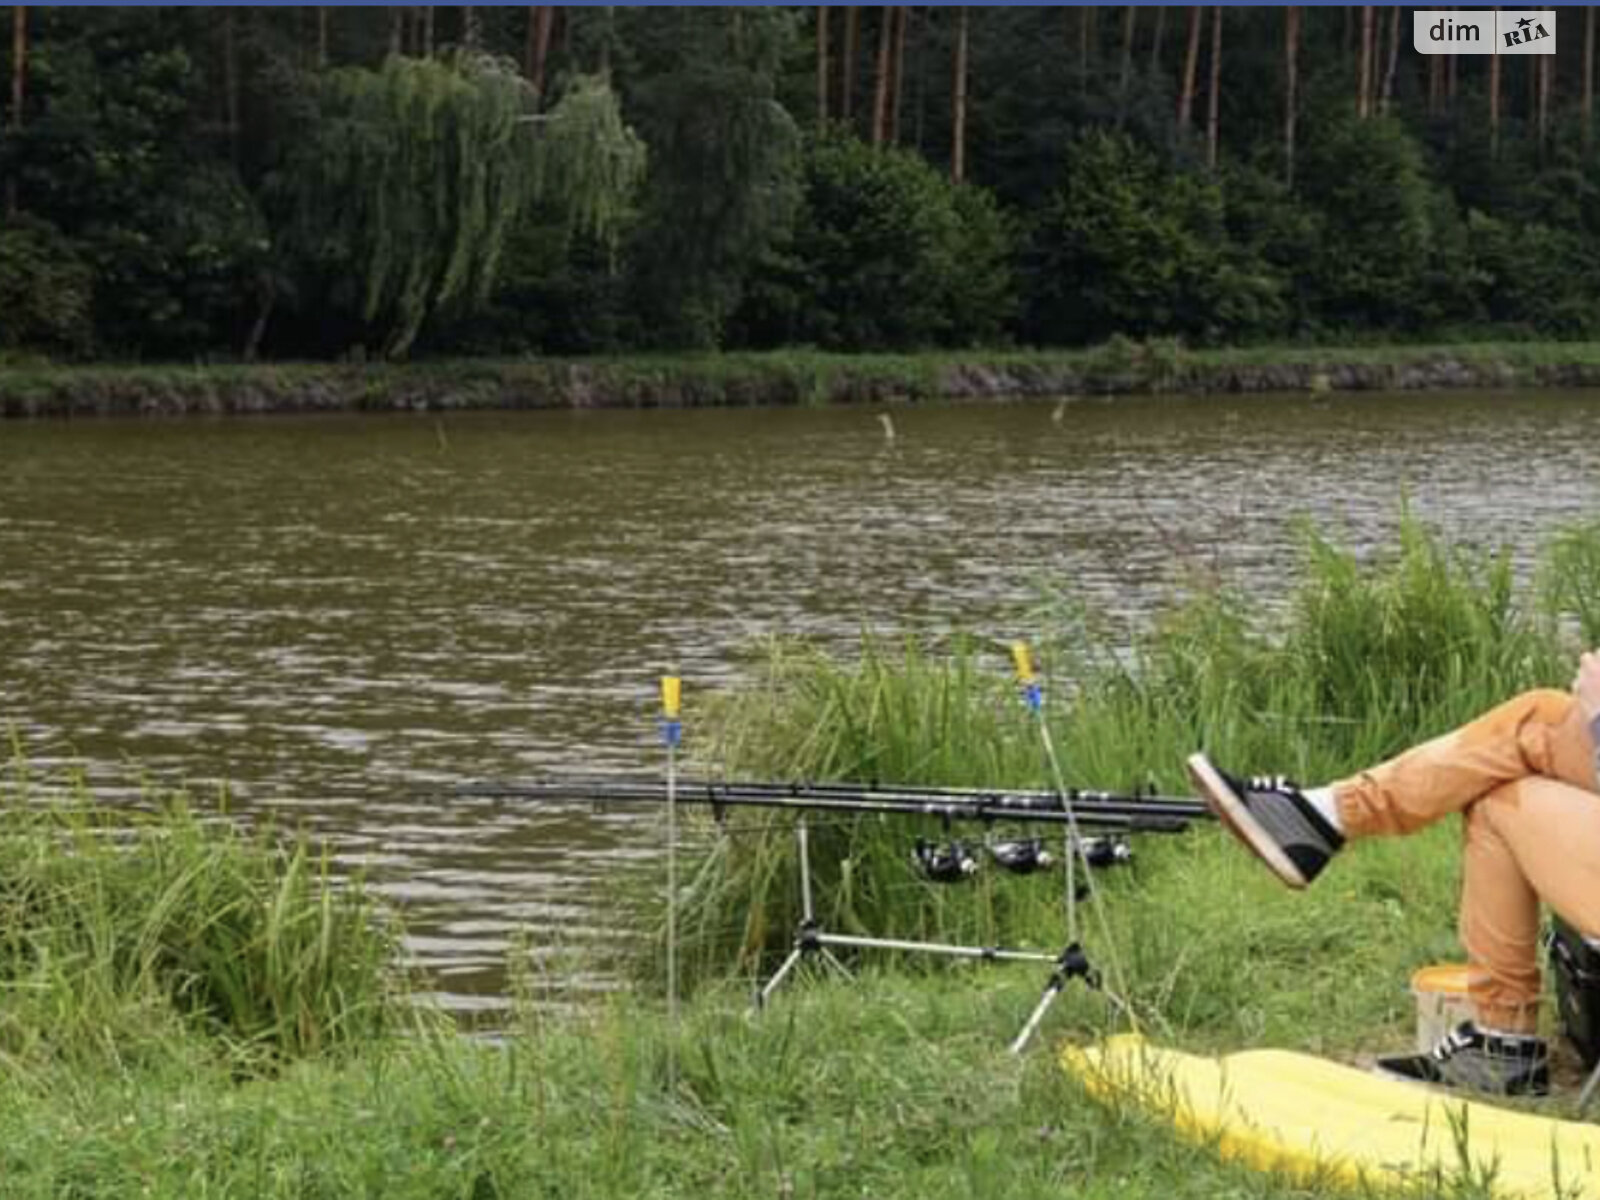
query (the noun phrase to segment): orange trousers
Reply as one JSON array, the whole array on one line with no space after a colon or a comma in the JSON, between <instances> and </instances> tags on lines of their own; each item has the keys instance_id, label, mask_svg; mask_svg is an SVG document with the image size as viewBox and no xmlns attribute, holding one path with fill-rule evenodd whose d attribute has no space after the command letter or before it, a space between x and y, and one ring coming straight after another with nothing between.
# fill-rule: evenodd
<instances>
[{"instance_id":1,"label":"orange trousers","mask_svg":"<svg viewBox=\"0 0 1600 1200\"><path fill-rule=\"evenodd\" d=\"M1600 798L1593 741L1577 703L1565 692L1540 689L1520 695L1466 725L1333 786L1347 837L1406 834L1454 812L1464 815L1464 850L1460 932L1472 967L1471 996L1480 1025L1511 1032L1533 1032L1540 992L1539 905L1541 899L1587 937L1600 936Z\"/></svg>"}]
</instances>

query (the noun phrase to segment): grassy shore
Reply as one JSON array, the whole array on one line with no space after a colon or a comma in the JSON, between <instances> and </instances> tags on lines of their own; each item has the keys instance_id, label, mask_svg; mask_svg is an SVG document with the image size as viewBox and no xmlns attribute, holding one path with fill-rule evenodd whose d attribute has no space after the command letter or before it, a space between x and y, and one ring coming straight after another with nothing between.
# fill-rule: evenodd
<instances>
[{"instance_id":1,"label":"grassy shore","mask_svg":"<svg viewBox=\"0 0 1600 1200\"><path fill-rule=\"evenodd\" d=\"M1192 351L1171 340L1118 340L1085 350L946 352L846 355L800 350L729 354L375 363L0 365L0 416L156 415L238 413L840 404L857 402L1072 395L1600 386L1600 343L1513 343L1335 348L1267 347Z\"/></svg>"},{"instance_id":2,"label":"grassy shore","mask_svg":"<svg viewBox=\"0 0 1600 1200\"><path fill-rule=\"evenodd\" d=\"M1125 1024L1095 992L1071 986L1022 1060L1003 1053L1041 992L1038 969L863 959L855 982L800 978L758 1019L745 1011L750 985L784 948L794 920L790 827L781 821L740 822L713 838L693 877L684 925L696 986L678 1031L667 1028L654 972L648 984L584 1006L520 1003L503 1039L470 1042L394 1005L394 986L371 973L370 937L350 922L312 915L363 913L359 892L327 891L292 842L244 837L174 808L152 818L143 843L183 851L134 858L152 885L82 909L71 901L134 869L102 844L81 794L42 826L36 786L30 803L0 805L15 834L0 840L0 898L24 893L13 880L49 877L61 902L12 907L0 958L5 1005L38 990L49 1002L11 1008L36 1036L0 1036L0 1174L7 1197L126 1197L932 1196L1303 1197L1335 1189L1254 1173L1176 1138L1164 1122L1092 1099L1056 1066L1055 1046L1090 1041ZM1046 667L1052 726L1073 783L1114 788L1145 781L1177 791L1182 753L1201 744L1237 767L1325 778L1446 727L1518 689L1570 675L1571 646L1600 629L1600 528L1576 529L1548 545L1537 580L1520 586L1500 556L1443 546L1410 521L1396 547L1366 563L1308 531L1300 582L1268 618L1209 584L1175 600L1168 616L1146 631L1108 633L1086 612L1048 602L1027 622ZM1412 1040L1411 969L1455 958L1456 830L1353 847L1309 893L1289 893L1213 826L1139 841L1134 866L1101 875L1104 908L1084 910L1086 945L1152 1037L1205 1052L1274 1044L1356 1061ZM1006 678L1003 647L970 640L946 647L871 646L851 664L783 650L764 685L695 714L690 728L716 728L708 753L737 770L968 783L1041 783L1040 739ZM966 889L935 888L909 871L905 824L865 821L819 829L815 848L829 926L1057 949L1063 936L1059 878L982 880ZM250 1036L190 1000L196 962L228 979L238 958L261 963L261 989L322 995L308 1026L349 1036L285 1039L295 1021L261 1020ZM1419 1183L1428 1195L1489 1196L1493 1180L1446 1175ZM169 971L168 943L209 942L224 930L248 932ZM106 995L93 1021L73 1020L81 965ZM519 994L560 998L559 981L518 977ZM360 968L322 988L346 947ZM202 870L220 837L220 862L270 866ZM96 956L132 938L150 954ZM1571 1090L1540 1110L1570 1114ZM182 881L206 877L214 904ZM324 964L279 976L281 963Z\"/></svg>"}]
</instances>

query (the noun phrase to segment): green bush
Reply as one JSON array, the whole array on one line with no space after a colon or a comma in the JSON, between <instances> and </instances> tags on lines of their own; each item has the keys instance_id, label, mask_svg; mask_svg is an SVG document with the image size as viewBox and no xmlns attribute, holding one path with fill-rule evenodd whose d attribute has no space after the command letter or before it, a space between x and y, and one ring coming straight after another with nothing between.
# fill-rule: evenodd
<instances>
[{"instance_id":1,"label":"green bush","mask_svg":"<svg viewBox=\"0 0 1600 1200\"><path fill-rule=\"evenodd\" d=\"M75 245L46 221L25 218L0 229L0 350L38 349L75 356L86 354L92 343L93 274Z\"/></svg>"},{"instance_id":2,"label":"green bush","mask_svg":"<svg viewBox=\"0 0 1600 1200\"><path fill-rule=\"evenodd\" d=\"M1441 210L1425 170L1421 148L1397 121L1382 118L1362 120L1343 115L1324 121L1307 130L1297 176L1297 196L1314 216L1317 231L1316 250L1302 273L1320 324L1337 329L1420 329L1430 324L1431 272L1438 267L1446 212Z\"/></svg>"},{"instance_id":3,"label":"green bush","mask_svg":"<svg viewBox=\"0 0 1600 1200\"><path fill-rule=\"evenodd\" d=\"M843 135L825 137L809 146L804 165L804 203L792 238L768 254L739 321L746 339L760 344L807 343L835 349L902 349L992 341L1010 317L1015 303L1009 264L1012 238L992 196L978 189L953 185L918 155L895 148L874 148Z\"/></svg>"},{"instance_id":4,"label":"green bush","mask_svg":"<svg viewBox=\"0 0 1600 1200\"><path fill-rule=\"evenodd\" d=\"M1062 183L1037 216L1027 248L1025 288L1029 301L1027 333L1036 342L1082 344L1102 341L1117 333L1131 336L1180 335L1204 341L1263 334L1282 328L1286 314L1283 277L1257 254L1228 238L1222 188L1214 179L1164 166L1155 154L1122 134L1096 131L1078 138L1069 152Z\"/></svg>"},{"instance_id":5,"label":"green bush","mask_svg":"<svg viewBox=\"0 0 1600 1200\"><path fill-rule=\"evenodd\" d=\"M1482 316L1499 325L1521 327L1536 336L1591 336L1600 326L1600 257L1592 242L1575 229L1554 227L1545 224L1508 222L1474 211L1467 216L1472 260Z\"/></svg>"}]
</instances>

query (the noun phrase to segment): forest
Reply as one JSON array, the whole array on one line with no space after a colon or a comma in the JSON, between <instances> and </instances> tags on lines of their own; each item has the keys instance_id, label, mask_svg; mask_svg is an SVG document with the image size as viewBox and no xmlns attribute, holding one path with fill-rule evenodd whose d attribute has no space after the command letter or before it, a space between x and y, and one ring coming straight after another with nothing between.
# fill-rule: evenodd
<instances>
[{"instance_id":1,"label":"forest","mask_svg":"<svg viewBox=\"0 0 1600 1200\"><path fill-rule=\"evenodd\" d=\"M1412 47L1412 10L1402 7L244 7L68 8L11 6L0 164L0 362L359 360L795 347L842 351L1093 345L1118 336L1212 346L1586 338L1600 334L1600 162L1594 147L1595 9L1559 9L1556 55L1423 56Z\"/></svg>"}]
</instances>

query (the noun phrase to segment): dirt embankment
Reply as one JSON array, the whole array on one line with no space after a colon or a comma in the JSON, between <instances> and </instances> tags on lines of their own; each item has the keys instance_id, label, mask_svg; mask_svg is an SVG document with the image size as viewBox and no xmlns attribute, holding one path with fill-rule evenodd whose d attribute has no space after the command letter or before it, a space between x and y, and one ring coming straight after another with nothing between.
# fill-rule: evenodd
<instances>
[{"instance_id":1,"label":"dirt embankment","mask_svg":"<svg viewBox=\"0 0 1600 1200\"><path fill-rule=\"evenodd\" d=\"M1336 351L1282 352L1281 356L1200 354L1135 346L1054 355L930 356L735 355L676 359L341 365L61 367L0 370L0 415L7 417L266 414L283 413L819 405L948 398L997 400L1043 396L1477 389L1524 387L1600 387L1600 347L1573 347L1569 358L1553 347L1442 349L1357 354L1343 362Z\"/></svg>"}]
</instances>

